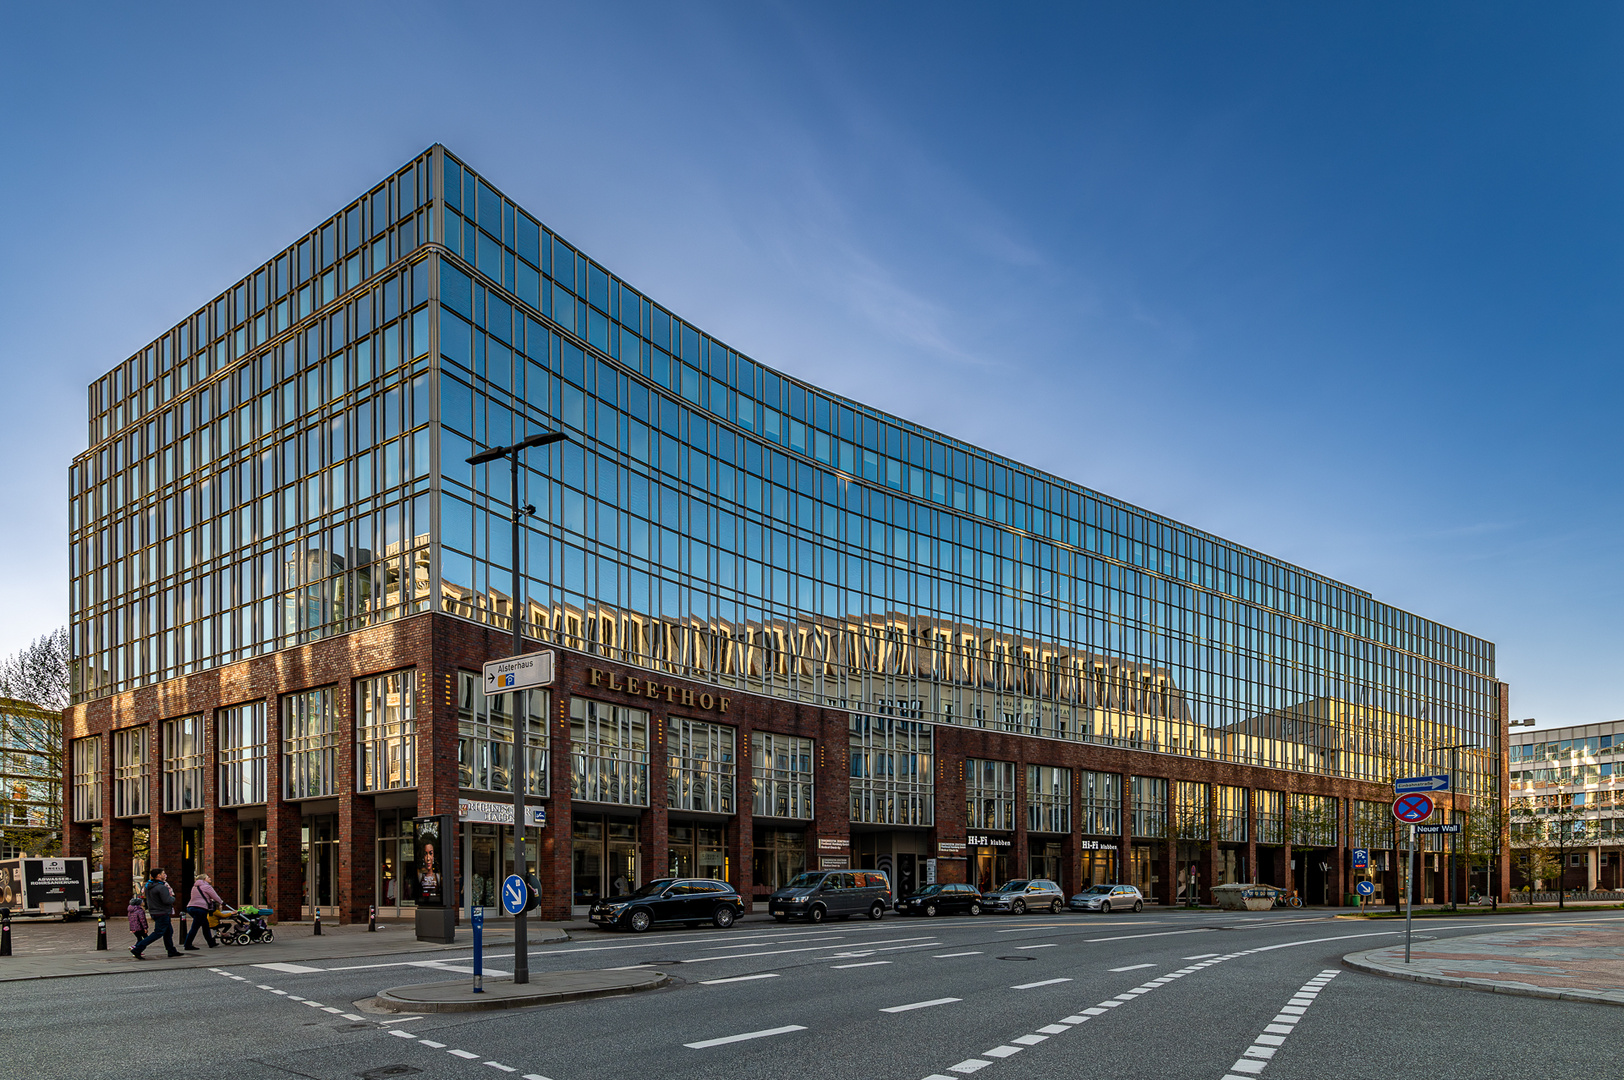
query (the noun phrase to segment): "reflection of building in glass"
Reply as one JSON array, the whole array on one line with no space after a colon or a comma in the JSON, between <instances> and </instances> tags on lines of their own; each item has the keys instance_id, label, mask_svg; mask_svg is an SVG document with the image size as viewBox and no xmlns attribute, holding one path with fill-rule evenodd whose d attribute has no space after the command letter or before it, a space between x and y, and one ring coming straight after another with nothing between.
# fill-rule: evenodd
<instances>
[{"instance_id":1,"label":"reflection of building in glass","mask_svg":"<svg viewBox=\"0 0 1624 1080\"><path fill-rule=\"evenodd\" d=\"M57 854L61 840L63 749L60 714L14 698L0 698L0 859L23 854Z\"/></svg>"},{"instance_id":2,"label":"reflection of building in glass","mask_svg":"<svg viewBox=\"0 0 1624 1080\"><path fill-rule=\"evenodd\" d=\"M883 868L905 889L926 880L1050 874L1066 883L1129 879L1159 898L1186 884L1259 877L1338 901L1357 807L1440 743L1478 742L1498 756L1504 697L1490 643L1379 603L1366 593L776 372L695 328L582 255L438 146L417 158L91 385L89 447L70 468L73 679L70 845L101 827L113 859L146 834L161 859L216 867L238 858L244 900L352 916L383 897L410 908L411 816L475 807L445 866L452 891L470 904L513 866L513 826L495 810L520 770L509 749L515 704L476 688L482 661L505 653L515 617L532 647L558 651L555 685L528 701L527 800L547 817L537 846L554 911L673 869L728 876L752 899L799 868ZM467 466L470 454L556 428L570 441L527 452L520 501L536 505L512 550L506 465ZM206 752L201 775L223 777L197 805L195 730L230 735ZM1474 790L1495 798L1493 768L1473 762Z\"/></svg>"}]
</instances>

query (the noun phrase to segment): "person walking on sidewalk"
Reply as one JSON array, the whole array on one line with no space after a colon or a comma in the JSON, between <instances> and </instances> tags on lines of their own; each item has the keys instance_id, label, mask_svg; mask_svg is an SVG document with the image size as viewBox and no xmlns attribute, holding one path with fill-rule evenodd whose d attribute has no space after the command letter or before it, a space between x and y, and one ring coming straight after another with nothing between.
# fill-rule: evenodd
<instances>
[{"instance_id":1,"label":"person walking on sidewalk","mask_svg":"<svg viewBox=\"0 0 1624 1080\"><path fill-rule=\"evenodd\" d=\"M140 894L134 894L130 899L127 910L129 928L134 937L138 942L148 931L149 927L143 900Z\"/></svg>"},{"instance_id":2,"label":"person walking on sidewalk","mask_svg":"<svg viewBox=\"0 0 1624 1080\"><path fill-rule=\"evenodd\" d=\"M144 959L143 954L144 949L159 938L163 938L168 958L181 957L185 954L175 947L171 918L174 910L175 900L174 892L168 884L166 871L160 867L149 870L145 891L146 906L154 928L129 950L136 959Z\"/></svg>"},{"instance_id":3,"label":"person walking on sidewalk","mask_svg":"<svg viewBox=\"0 0 1624 1080\"><path fill-rule=\"evenodd\" d=\"M200 929L209 948L214 949L217 943L209 923L209 916L221 907L223 902L211 883L208 874L199 874L196 878L187 906L188 913L192 915L193 921L183 942L184 951L201 951L192 943Z\"/></svg>"}]
</instances>

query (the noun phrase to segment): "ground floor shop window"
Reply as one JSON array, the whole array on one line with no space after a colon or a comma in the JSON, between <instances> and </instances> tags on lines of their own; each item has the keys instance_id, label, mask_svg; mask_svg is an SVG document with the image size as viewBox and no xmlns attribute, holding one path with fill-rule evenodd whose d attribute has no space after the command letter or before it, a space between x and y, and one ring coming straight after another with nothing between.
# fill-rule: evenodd
<instances>
[{"instance_id":1,"label":"ground floor shop window","mask_svg":"<svg viewBox=\"0 0 1624 1080\"><path fill-rule=\"evenodd\" d=\"M707 878L726 881L730 869L726 849L726 830L720 827L686 825L672 823L668 829L669 857L668 873L672 876Z\"/></svg>"},{"instance_id":2,"label":"ground floor shop window","mask_svg":"<svg viewBox=\"0 0 1624 1080\"><path fill-rule=\"evenodd\" d=\"M1012 879L1012 845L1002 841L999 845L972 846L969 850L970 865L973 873L973 882L981 892L987 892Z\"/></svg>"},{"instance_id":3,"label":"ground floor shop window","mask_svg":"<svg viewBox=\"0 0 1624 1080\"><path fill-rule=\"evenodd\" d=\"M1120 884L1118 873L1118 852L1115 846L1082 851L1079 872L1079 890L1095 884Z\"/></svg>"},{"instance_id":4,"label":"ground floor shop window","mask_svg":"<svg viewBox=\"0 0 1624 1080\"><path fill-rule=\"evenodd\" d=\"M1028 876L1060 882L1062 873L1062 846L1061 842L1029 841Z\"/></svg>"},{"instance_id":5,"label":"ground floor shop window","mask_svg":"<svg viewBox=\"0 0 1624 1080\"><path fill-rule=\"evenodd\" d=\"M502 916L500 891L503 879L519 871L514 864L513 826L493 823L464 821L461 826L461 857L458 895L462 906L484 906L492 918ZM528 835L526 847L527 867L533 870L539 865L537 839L534 835Z\"/></svg>"},{"instance_id":6,"label":"ground floor shop window","mask_svg":"<svg viewBox=\"0 0 1624 1080\"><path fill-rule=\"evenodd\" d=\"M1214 879L1210 884L1217 885L1236 883L1250 883L1250 879L1247 875L1247 863L1245 849L1220 848L1215 854L1214 863Z\"/></svg>"},{"instance_id":7,"label":"ground floor shop window","mask_svg":"<svg viewBox=\"0 0 1624 1080\"><path fill-rule=\"evenodd\" d=\"M640 849L637 822L594 816L576 816L573 822L572 885L573 903L580 905L590 904L602 896L623 894L640 886Z\"/></svg>"},{"instance_id":8,"label":"ground floor shop window","mask_svg":"<svg viewBox=\"0 0 1624 1080\"><path fill-rule=\"evenodd\" d=\"M777 890L806 869L806 839L803 831L760 829L754 833L753 882L756 887Z\"/></svg>"},{"instance_id":9,"label":"ground floor shop window","mask_svg":"<svg viewBox=\"0 0 1624 1080\"><path fill-rule=\"evenodd\" d=\"M1161 874L1160 867L1163 860L1162 844L1133 844L1131 852L1128 884L1134 884L1147 899L1156 899L1160 894Z\"/></svg>"},{"instance_id":10,"label":"ground floor shop window","mask_svg":"<svg viewBox=\"0 0 1624 1080\"><path fill-rule=\"evenodd\" d=\"M376 893L381 907L416 907L416 873L414 809L378 810L376 855L377 867Z\"/></svg>"},{"instance_id":11,"label":"ground floor shop window","mask_svg":"<svg viewBox=\"0 0 1624 1080\"><path fill-rule=\"evenodd\" d=\"M267 848L267 824L263 821L240 823L238 830L239 847L238 892L235 903L269 907ZM225 897L228 902L233 898Z\"/></svg>"},{"instance_id":12,"label":"ground floor shop window","mask_svg":"<svg viewBox=\"0 0 1624 1080\"><path fill-rule=\"evenodd\" d=\"M307 914L316 906L322 907L324 914L337 915L336 905L338 873L338 823L336 814L305 816L301 822L301 857L304 873L304 906Z\"/></svg>"}]
</instances>

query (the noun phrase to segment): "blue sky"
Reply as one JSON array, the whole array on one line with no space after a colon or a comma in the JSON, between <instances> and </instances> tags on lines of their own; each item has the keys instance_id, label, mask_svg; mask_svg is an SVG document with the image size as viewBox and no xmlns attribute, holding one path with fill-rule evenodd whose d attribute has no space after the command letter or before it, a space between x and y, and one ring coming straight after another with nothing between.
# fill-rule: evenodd
<instances>
[{"instance_id":1,"label":"blue sky","mask_svg":"<svg viewBox=\"0 0 1624 1080\"><path fill-rule=\"evenodd\" d=\"M1621 646L1620 343L1624 338L1623 8L1614 5L988 4L330 4L240 5L9 5L0 10L3 236L0 252L0 487L13 518L0 543L0 653L66 620L65 470L85 442L85 385L424 147L442 141L562 234L675 311L769 365L1374 592L1377 598L1496 641L1516 714L1556 725L1624 716L1617 676Z\"/></svg>"}]
</instances>

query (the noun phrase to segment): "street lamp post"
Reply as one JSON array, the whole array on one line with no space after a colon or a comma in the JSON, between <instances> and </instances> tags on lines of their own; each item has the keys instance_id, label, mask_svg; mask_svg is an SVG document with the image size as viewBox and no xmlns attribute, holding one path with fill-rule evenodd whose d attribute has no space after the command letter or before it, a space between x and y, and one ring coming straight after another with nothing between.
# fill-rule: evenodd
<instances>
[{"instance_id":1,"label":"street lamp post","mask_svg":"<svg viewBox=\"0 0 1624 1080\"><path fill-rule=\"evenodd\" d=\"M518 478L520 455L528 448L550 444L568 438L563 432L540 432L509 446L494 447L466 459L470 465L482 465L506 456L511 465L512 589L511 595L512 655L522 655L521 612L520 523L523 516L534 514L534 506L520 506ZM528 783L526 690L514 691L512 765L509 772L514 796L514 864L528 880L529 869L526 842L525 796ZM513 977L515 984L529 983L527 947L527 913L522 908L515 916L515 957Z\"/></svg>"}]
</instances>

